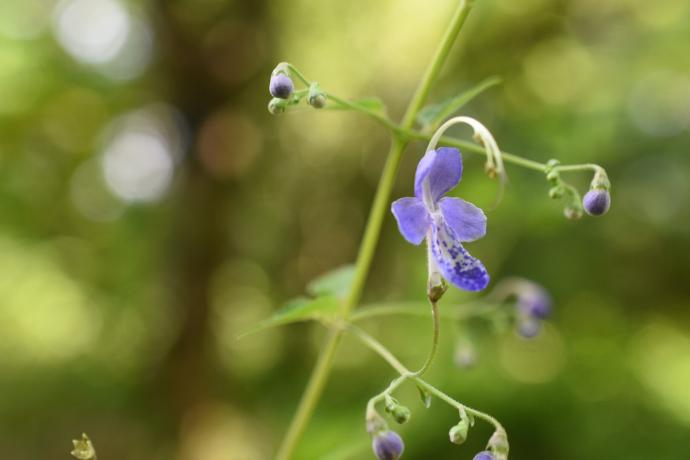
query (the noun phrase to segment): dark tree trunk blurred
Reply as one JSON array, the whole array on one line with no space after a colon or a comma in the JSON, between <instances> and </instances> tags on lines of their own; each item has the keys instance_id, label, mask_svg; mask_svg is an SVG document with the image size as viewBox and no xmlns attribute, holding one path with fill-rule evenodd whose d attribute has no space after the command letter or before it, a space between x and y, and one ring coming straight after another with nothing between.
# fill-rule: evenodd
<instances>
[{"instance_id":1,"label":"dark tree trunk blurred","mask_svg":"<svg viewBox=\"0 0 690 460\"><path fill-rule=\"evenodd\" d=\"M210 339L209 321L211 312L210 283L215 272L224 259L230 256L226 242L228 233L227 204L234 185L231 179L218 179L209 174L199 158L198 147L199 132L209 117L234 103L241 91L243 81L230 82L219 79L210 66L208 52L204 48L206 35L215 25L232 17L232 23L246 28L246 21L261 29L265 2L255 1L227 5L221 13L208 18L205 26L190 26L180 5L185 2L159 0L154 3L158 42L161 53L159 77L164 83L163 96L179 110L189 127L190 146L180 169L181 180L172 199L174 208L166 260L168 277L167 290L174 316L179 319L180 328L157 377L155 390L160 390L159 398L161 414L169 414L169 427L179 439L183 425L194 412L210 395L209 377L213 368L212 355L209 351ZM233 60L232 51L244 52L245 43L232 43L221 58ZM186 2L190 9L194 2ZM241 58L236 61L241 65Z\"/></svg>"}]
</instances>

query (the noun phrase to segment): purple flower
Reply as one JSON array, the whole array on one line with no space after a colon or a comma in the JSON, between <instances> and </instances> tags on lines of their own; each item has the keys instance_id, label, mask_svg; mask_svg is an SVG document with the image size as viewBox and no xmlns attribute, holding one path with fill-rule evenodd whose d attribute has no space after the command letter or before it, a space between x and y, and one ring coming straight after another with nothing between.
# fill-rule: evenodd
<instances>
[{"instance_id":1,"label":"purple flower","mask_svg":"<svg viewBox=\"0 0 690 460\"><path fill-rule=\"evenodd\" d=\"M270 80L269 87L269 91L272 96L278 98L282 99L286 99L292 94L294 87L292 80L286 75L281 73L272 76Z\"/></svg>"},{"instance_id":2,"label":"purple flower","mask_svg":"<svg viewBox=\"0 0 690 460\"><path fill-rule=\"evenodd\" d=\"M537 284L527 280L522 280L517 291L517 307L521 313L534 318L543 319L547 318L550 314L552 301L547 291Z\"/></svg>"},{"instance_id":3,"label":"purple flower","mask_svg":"<svg viewBox=\"0 0 690 460\"><path fill-rule=\"evenodd\" d=\"M404 444L400 436L395 431L384 431L375 436L372 443L372 447L375 454L379 460L396 460L400 458L404 450Z\"/></svg>"},{"instance_id":4,"label":"purple flower","mask_svg":"<svg viewBox=\"0 0 690 460\"><path fill-rule=\"evenodd\" d=\"M538 335L542 326L542 320L546 319L550 314L552 301L550 296L547 291L537 284L528 280L518 279L513 281L515 286L517 317L517 330L520 335L526 338L532 338Z\"/></svg>"},{"instance_id":5,"label":"purple flower","mask_svg":"<svg viewBox=\"0 0 690 460\"><path fill-rule=\"evenodd\" d=\"M428 151L418 164L415 177L415 197L402 198L392 203L392 211L397 221L400 232L408 242L418 245L426 238L429 248L431 260L444 278L461 289L472 291L484 290L489 281L489 276L481 261L471 256L460 243L477 240L486 234L486 217L481 209L459 198L442 197L460 182L462 171L462 159L458 149L446 147Z\"/></svg>"},{"instance_id":6,"label":"purple flower","mask_svg":"<svg viewBox=\"0 0 690 460\"><path fill-rule=\"evenodd\" d=\"M493 454L489 451L482 451L474 456L473 460L494 460L494 458Z\"/></svg>"},{"instance_id":7,"label":"purple flower","mask_svg":"<svg viewBox=\"0 0 690 460\"><path fill-rule=\"evenodd\" d=\"M608 210L610 206L611 200L608 190L601 188L594 188L586 193L583 199L583 207L587 213L593 216L597 216L605 214Z\"/></svg>"}]
</instances>

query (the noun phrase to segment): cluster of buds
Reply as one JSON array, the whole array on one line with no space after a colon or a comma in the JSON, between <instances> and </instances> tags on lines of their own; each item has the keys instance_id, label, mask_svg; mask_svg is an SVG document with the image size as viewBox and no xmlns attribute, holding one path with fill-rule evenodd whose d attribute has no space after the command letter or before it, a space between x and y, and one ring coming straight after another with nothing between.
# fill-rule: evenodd
<instances>
[{"instance_id":1,"label":"cluster of buds","mask_svg":"<svg viewBox=\"0 0 690 460\"><path fill-rule=\"evenodd\" d=\"M283 62L276 66L272 72L269 84L269 93L273 97L267 106L270 113L275 115L283 112L290 106L298 104L302 98L306 95L308 104L313 107L318 109L323 108L326 104L327 99L326 95L320 88L317 82L310 83L308 90L303 90L295 91L295 86L290 74L290 64Z\"/></svg>"},{"instance_id":2,"label":"cluster of buds","mask_svg":"<svg viewBox=\"0 0 690 460\"><path fill-rule=\"evenodd\" d=\"M473 460L508 460L509 446L506 433L504 429L498 428L493 434L490 439L485 450L475 455Z\"/></svg>"},{"instance_id":3,"label":"cluster of buds","mask_svg":"<svg viewBox=\"0 0 690 460\"><path fill-rule=\"evenodd\" d=\"M594 177L590 185L589 191L580 200L580 195L576 189L562 180L556 167L559 161L551 160L546 164L546 176L548 181L552 183L552 187L549 191L549 196L553 199L566 199L564 214L568 219L578 219L583 216L583 211L592 216L599 216L605 214L610 207L611 202L610 191L610 182L605 171L602 168L596 167Z\"/></svg>"}]
</instances>

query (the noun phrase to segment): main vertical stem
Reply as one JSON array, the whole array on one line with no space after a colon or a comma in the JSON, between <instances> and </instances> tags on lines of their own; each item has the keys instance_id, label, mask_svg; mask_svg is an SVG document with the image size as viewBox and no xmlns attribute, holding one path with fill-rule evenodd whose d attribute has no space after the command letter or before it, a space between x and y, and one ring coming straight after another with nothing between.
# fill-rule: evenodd
<instances>
[{"instance_id":1,"label":"main vertical stem","mask_svg":"<svg viewBox=\"0 0 690 460\"><path fill-rule=\"evenodd\" d=\"M358 254L353 284L349 295L342 309L342 317L346 319L355 306L359 303L374 254L388 206L402 154L410 140L396 135L391 145L366 226L362 243ZM277 460L286 460L290 459L321 395L331 369L334 356L340 341L342 330L334 329L330 333L321 351L304 393L277 455ZM439 73L472 7L474 0L461 0L453 15L448 27L409 104L400 126L405 131L413 127L417 114L424 104Z\"/></svg>"}]
</instances>

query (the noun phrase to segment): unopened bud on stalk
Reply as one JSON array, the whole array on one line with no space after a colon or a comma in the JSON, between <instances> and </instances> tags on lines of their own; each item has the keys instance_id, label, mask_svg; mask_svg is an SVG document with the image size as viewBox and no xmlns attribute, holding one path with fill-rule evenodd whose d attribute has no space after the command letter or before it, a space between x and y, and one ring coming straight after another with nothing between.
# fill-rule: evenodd
<instances>
[{"instance_id":1,"label":"unopened bud on stalk","mask_svg":"<svg viewBox=\"0 0 690 460\"><path fill-rule=\"evenodd\" d=\"M458 445L462 444L466 441L468 433L469 425L469 420L465 419L461 419L459 423L452 427L449 431L449 437L451 442Z\"/></svg>"}]
</instances>

